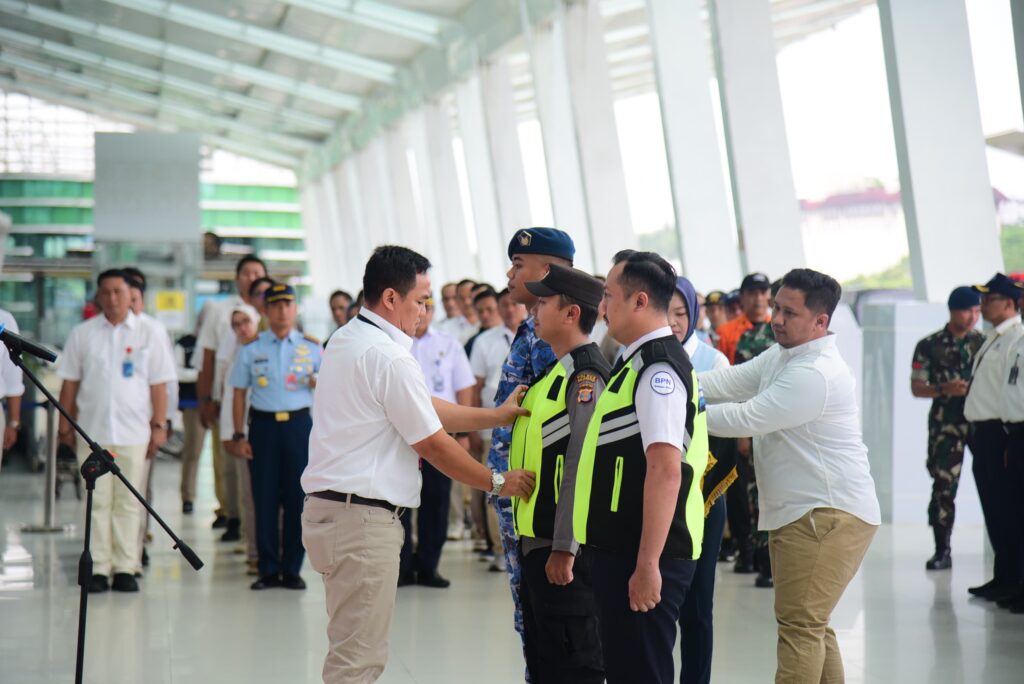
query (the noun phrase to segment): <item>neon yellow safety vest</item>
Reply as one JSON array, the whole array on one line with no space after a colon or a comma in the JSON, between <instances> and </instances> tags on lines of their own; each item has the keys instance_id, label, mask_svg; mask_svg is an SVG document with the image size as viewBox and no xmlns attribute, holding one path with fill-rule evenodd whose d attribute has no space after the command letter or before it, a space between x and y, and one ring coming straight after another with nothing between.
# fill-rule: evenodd
<instances>
[{"instance_id":1,"label":"neon yellow safety vest","mask_svg":"<svg viewBox=\"0 0 1024 684\"><path fill-rule=\"evenodd\" d=\"M575 538L581 543L608 550L636 553L639 548L643 519L643 498L647 464L635 404L636 389L646 370L656 363L669 363L682 382L683 388L676 387L673 391L686 391L691 399L685 414L677 417L684 422L690 439L681 463L682 479L677 502L662 557L682 559L696 559L700 556L703 533L704 503L700 485L708 461L708 440L705 407L694 370L682 346L673 336L648 341L614 373L599 399L588 428L576 477L573 518Z\"/></svg>"},{"instance_id":2,"label":"neon yellow safety vest","mask_svg":"<svg viewBox=\"0 0 1024 684\"><path fill-rule=\"evenodd\" d=\"M610 367L595 343L580 346L554 365L530 387L521 405L530 411L530 415L518 418L513 427L509 453L510 468L530 470L536 477L534 492L528 501L513 497L513 518L516 534L520 536L548 539L553 539L555 512L564 473L565 455L570 436L570 421L566 400L567 389L576 375L586 370L598 375L603 381L607 380Z\"/></svg>"}]
</instances>

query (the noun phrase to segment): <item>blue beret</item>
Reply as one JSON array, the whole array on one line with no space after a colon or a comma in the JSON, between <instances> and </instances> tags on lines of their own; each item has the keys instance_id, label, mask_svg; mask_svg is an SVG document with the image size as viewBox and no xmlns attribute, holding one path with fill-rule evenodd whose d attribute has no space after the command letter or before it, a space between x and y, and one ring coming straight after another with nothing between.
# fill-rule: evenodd
<instances>
[{"instance_id":1,"label":"blue beret","mask_svg":"<svg viewBox=\"0 0 1024 684\"><path fill-rule=\"evenodd\" d=\"M1003 273L998 273L984 285L975 285L971 288L976 292L984 294L996 294L1005 296L1013 299L1017 299L1024 295L1024 290L1020 285Z\"/></svg>"},{"instance_id":2,"label":"blue beret","mask_svg":"<svg viewBox=\"0 0 1024 684\"><path fill-rule=\"evenodd\" d=\"M955 310L969 309L980 305L981 300L981 296L974 288L967 286L961 286L954 289L951 293L948 300L948 309Z\"/></svg>"},{"instance_id":3,"label":"blue beret","mask_svg":"<svg viewBox=\"0 0 1024 684\"><path fill-rule=\"evenodd\" d=\"M559 257L572 262L575 254L575 248L571 237L565 232L554 228L534 227L517 231L510 242L508 248L508 255L511 260L515 254L536 254Z\"/></svg>"}]
</instances>

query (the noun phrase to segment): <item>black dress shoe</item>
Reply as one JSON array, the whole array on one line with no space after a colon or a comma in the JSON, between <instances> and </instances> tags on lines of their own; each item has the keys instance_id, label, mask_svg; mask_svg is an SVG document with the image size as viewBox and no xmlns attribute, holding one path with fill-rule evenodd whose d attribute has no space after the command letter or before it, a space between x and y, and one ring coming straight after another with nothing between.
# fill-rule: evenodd
<instances>
[{"instance_id":1,"label":"black dress shoe","mask_svg":"<svg viewBox=\"0 0 1024 684\"><path fill-rule=\"evenodd\" d=\"M88 593L102 593L108 591L110 587L107 576L100 574L94 574L88 586Z\"/></svg>"},{"instance_id":2,"label":"black dress shoe","mask_svg":"<svg viewBox=\"0 0 1024 684\"><path fill-rule=\"evenodd\" d=\"M981 597L986 600L997 603L1016 597L1021 590L1020 585L1014 584L1012 585L1004 585L1000 588L996 588L988 592Z\"/></svg>"},{"instance_id":3,"label":"black dress shoe","mask_svg":"<svg viewBox=\"0 0 1024 684\"><path fill-rule=\"evenodd\" d=\"M212 525L212 529L219 529L227 527L227 518L221 515L217 515Z\"/></svg>"},{"instance_id":4,"label":"black dress shoe","mask_svg":"<svg viewBox=\"0 0 1024 684\"><path fill-rule=\"evenodd\" d=\"M1006 596L996 599L997 605L1001 608L1009 608L1019 602L1024 601L1024 588L1020 588L1010 596Z\"/></svg>"},{"instance_id":5,"label":"black dress shoe","mask_svg":"<svg viewBox=\"0 0 1024 684\"><path fill-rule=\"evenodd\" d=\"M227 519L226 530L219 539L223 542L239 541L241 539L240 532L240 520L236 518Z\"/></svg>"},{"instance_id":6,"label":"black dress shoe","mask_svg":"<svg viewBox=\"0 0 1024 684\"><path fill-rule=\"evenodd\" d=\"M434 588L448 588L451 582L434 572L432 575L418 575L416 582L419 585Z\"/></svg>"},{"instance_id":7,"label":"black dress shoe","mask_svg":"<svg viewBox=\"0 0 1024 684\"><path fill-rule=\"evenodd\" d=\"M774 588L774 580L771 575L759 574L755 580L755 586L759 588Z\"/></svg>"},{"instance_id":8,"label":"black dress shoe","mask_svg":"<svg viewBox=\"0 0 1024 684\"><path fill-rule=\"evenodd\" d=\"M150 564L150 559L147 550L143 548L141 559L141 565L144 567L148 567Z\"/></svg>"},{"instance_id":9,"label":"black dress shoe","mask_svg":"<svg viewBox=\"0 0 1024 684\"><path fill-rule=\"evenodd\" d=\"M257 591L281 586L281 581L279 577L275 575L270 575L261 577L250 585L250 589Z\"/></svg>"},{"instance_id":10,"label":"black dress shoe","mask_svg":"<svg viewBox=\"0 0 1024 684\"><path fill-rule=\"evenodd\" d=\"M280 586L289 589L298 590L302 590L306 589L306 584L300 576L296 575L284 575L281 580Z\"/></svg>"},{"instance_id":11,"label":"black dress shoe","mask_svg":"<svg viewBox=\"0 0 1024 684\"><path fill-rule=\"evenodd\" d=\"M134 576L129 573L115 573L113 579L111 587L114 591L130 593L139 591L139 586Z\"/></svg>"},{"instance_id":12,"label":"black dress shoe","mask_svg":"<svg viewBox=\"0 0 1024 684\"><path fill-rule=\"evenodd\" d=\"M397 585L399 587L414 585L416 582L416 578L414 573L408 572L410 573L400 573L398 578Z\"/></svg>"},{"instance_id":13,"label":"black dress shoe","mask_svg":"<svg viewBox=\"0 0 1024 684\"><path fill-rule=\"evenodd\" d=\"M185 514L191 514L193 511L193 503L189 501L185 501L182 505L182 512Z\"/></svg>"},{"instance_id":14,"label":"black dress shoe","mask_svg":"<svg viewBox=\"0 0 1024 684\"><path fill-rule=\"evenodd\" d=\"M1008 607L1009 611L1014 614L1024 614L1024 599L1022 599L1017 602L1013 604Z\"/></svg>"},{"instance_id":15,"label":"black dress shoe","mask_svg":"<svg viewBox=\"0 0 1024 684\"><path fill-rule=\"evenodd\" d=\"M982 597L994 589L1001 587L1000 583L994 579L982 585L968 588L969 593L975 596Z\"/></svg>"}]
</instances>

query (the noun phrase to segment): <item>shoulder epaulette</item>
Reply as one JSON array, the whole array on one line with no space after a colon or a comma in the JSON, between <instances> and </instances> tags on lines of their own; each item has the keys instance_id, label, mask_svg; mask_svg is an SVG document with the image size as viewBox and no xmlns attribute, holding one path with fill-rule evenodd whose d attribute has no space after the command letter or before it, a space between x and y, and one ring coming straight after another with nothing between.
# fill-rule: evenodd
<instances>
[{"instance_id":1,"label":"shoulder epaulette","mask_svg":"<svg viewBox=\"0 0 1024 684\"><path fill-rule=\"evenodd\" d=\"M315 337L307 334L303 334L303 339L313 344L320 345L321 341Z\"/></svg>"}]
</instances>

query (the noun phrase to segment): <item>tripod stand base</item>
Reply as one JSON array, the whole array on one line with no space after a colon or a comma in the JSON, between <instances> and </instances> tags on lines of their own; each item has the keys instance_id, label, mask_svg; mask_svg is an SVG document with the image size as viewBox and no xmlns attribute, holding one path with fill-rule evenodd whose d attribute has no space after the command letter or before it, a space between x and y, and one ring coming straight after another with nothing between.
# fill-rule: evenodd
<instances>
[{"instance_id":1,"label":"tripod stand base","mask_svg":"<svg viewBox=\"0 0 1024 684\"><path fill-rule=\"evenodd\" d=\"M20 528L20 532L29 534L44 533L52 533L65 532L69 533L74 531L75 526L71 524L66 524L64 525L56 525L52 526L40 525L25 525Z\"/></svg>"}]
</instances>

